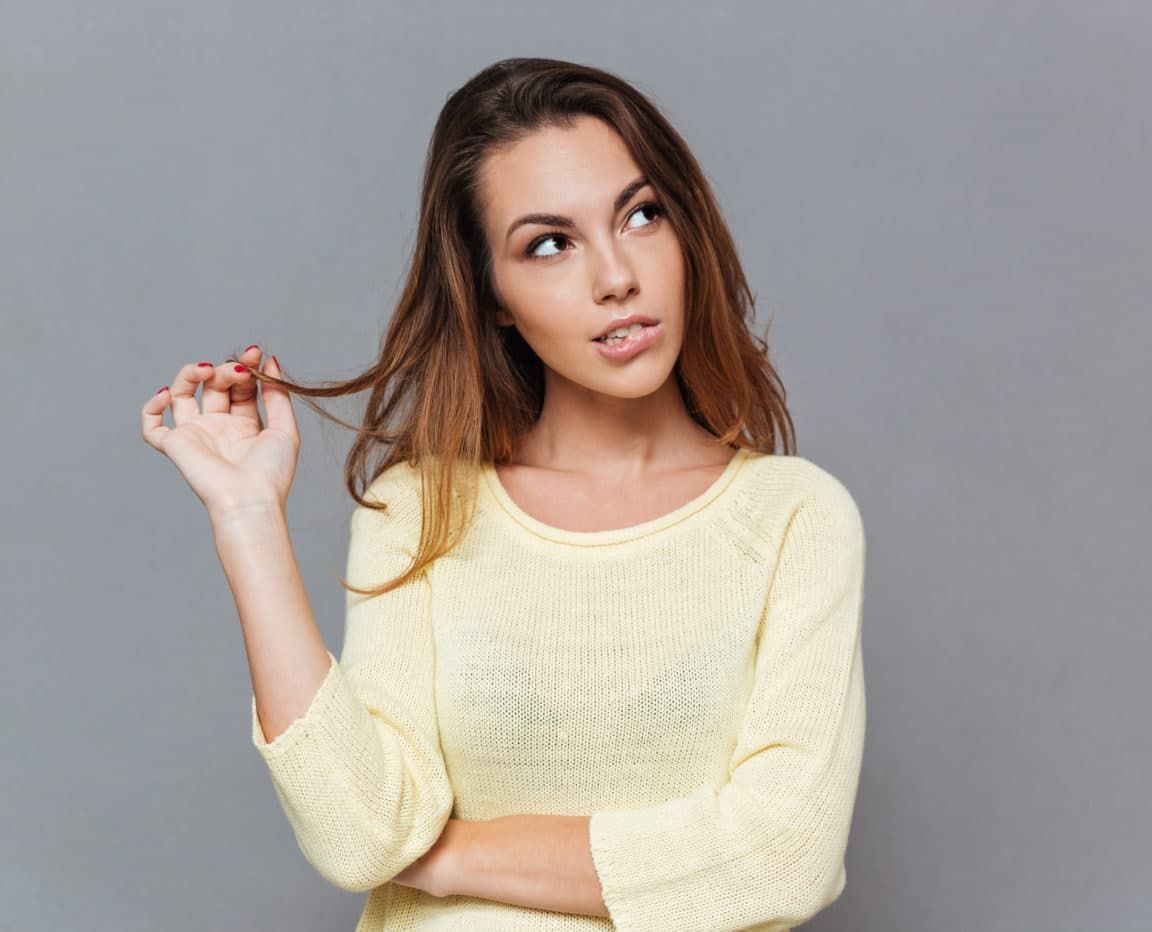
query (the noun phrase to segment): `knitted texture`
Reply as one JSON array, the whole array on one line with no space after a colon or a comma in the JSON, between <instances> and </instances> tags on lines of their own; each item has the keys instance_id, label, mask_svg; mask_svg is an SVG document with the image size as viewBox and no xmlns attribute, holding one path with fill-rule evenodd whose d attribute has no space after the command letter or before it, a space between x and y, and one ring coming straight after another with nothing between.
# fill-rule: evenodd
<instances>
[{"instance_id":1,"label":"knitted texture","mask_svg":"<svg viewBox=\"0 0 1152 932\"><path fill-rule=\"evenodd\" d=\"M308 709L274 740L266 743L252 698L252 735L304 857L328 881L348 891L370 891L356 932L403 930L790 930L837 900L846 885L845 858L866 732L861 636L865 536L859 510L844 484L807 458L740 450L706 492L663 516L627 528L587 532L562 530L537 521L512 502L490 462L477 470L477 510L459 545L416 580L373 600L348 592L344 645ZM518 813L590 816L590 848L610 918L554 912L461 895L438 898L389 880L433 846L448 819L485 820ZM383 514L359 506L352 515L347 577L355 585L370 586L400 573L414 554L420 527L420 478L416 469L399 462L375 480L367 493L390 506Z\"/></svg>"}]
</instances>

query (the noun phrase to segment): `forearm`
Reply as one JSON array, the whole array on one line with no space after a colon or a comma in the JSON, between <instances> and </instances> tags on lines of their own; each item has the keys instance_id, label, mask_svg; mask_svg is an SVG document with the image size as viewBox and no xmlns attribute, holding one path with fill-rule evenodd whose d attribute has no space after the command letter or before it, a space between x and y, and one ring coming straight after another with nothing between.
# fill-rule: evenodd
<instances>
[{"instance_id":1,"label":"forearm","mask_svg":"<svg viewBox=\"0 0 1152 932\"><path fill-rule=\"evenodd\" d=\"M249 666L256 708L265 737L270 742L306 712L330 667L327 648L316 625L294 554L284 512L275 506L234 510L211 517L217 553L231 589L239 617Z\"/></svg>"},{"instance_id":2,"label":"forearm","mask_svg":"<svg viewBox=\"0 0 1152 932\"><path fill-rule=\"evenodd\" d=\"M588 831L589 816L522 815L518 814L485 821L463 821L449 836L454 849L445 886L448 892L547 910L608 917L591 854Z\"/></svg>"}]
</instances>

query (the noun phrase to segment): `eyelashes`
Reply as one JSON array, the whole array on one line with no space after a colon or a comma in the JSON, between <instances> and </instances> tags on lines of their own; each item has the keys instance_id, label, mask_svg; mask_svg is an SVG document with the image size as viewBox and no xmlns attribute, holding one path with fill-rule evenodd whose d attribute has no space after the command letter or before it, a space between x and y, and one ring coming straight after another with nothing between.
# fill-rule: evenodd
<instances>
[{"instance_id":1,"label":"eyelashes","mask_svg":"<svg viewBox=\"0 0 1152 932\"><path fill-rule=\"evenodd\" d=\"M538 237L531 241L524 251L525 258L535 261L543 261L555 258L560 252L544 255L535 255L534 251L541 245L550 240L570 242L570 238L565 234L558 232L552 232ZM629 214L629 218L638 212L646 208L650 211L653 219L647 226L653 225L666 215L662 203L654 201L649 201L639 205Z\"/></svg>"}]
</instances>

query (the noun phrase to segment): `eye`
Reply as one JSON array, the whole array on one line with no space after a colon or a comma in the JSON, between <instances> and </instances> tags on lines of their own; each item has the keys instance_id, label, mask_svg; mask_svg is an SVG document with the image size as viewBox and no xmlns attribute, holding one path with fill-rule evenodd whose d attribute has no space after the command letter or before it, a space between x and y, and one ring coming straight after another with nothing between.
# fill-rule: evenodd
<instances>
[{"instance_id":1,"label":"eye","mask_svg":"<svg viewBox=\"0 0 1152 932\"><path fill-rule=\"evenodd\" d=\"M662 216L664 212L662 205L655 202L648 202L639 205L636 209L630 216L634 216L640 211L646 209L652 213L653 219L647 224L643 224L644 226L651 225L657 219Z\"/></svg>"},{"instance_id":2,"label":"eye","mask_svg":"<svg viewBox=\"0 0 1152 932\"><path fill-rule=\"evenodd\" d=\"M538 254L535 249L550 241L559 241L567 243L571 242L569 237L561 233L553 232L534 239L526 248L524 254L528 258L534 260L547 260L559 255L564 249L555 252ZM661 204L649 201L639 205L629 216L629 220L645 209L651 214L652 218L648 223L640 224L640 227L648 226L653 224L664 215L664 210Z\"/></svg>"},{"instance_id":3,"label":"eye","mask_svg":"<svg viewBox=\"0 0 1152 932\"><path fill-rule=\"evenodd\" d=\"M560 253L556 252L546 254L536 254L535 250L539 246L549 241L556 240L570 242L568 237L559 233L551 233L533 240L525 250L525 256L531 259L538 260L551 258Z\"/></svg>"}]
</instances>

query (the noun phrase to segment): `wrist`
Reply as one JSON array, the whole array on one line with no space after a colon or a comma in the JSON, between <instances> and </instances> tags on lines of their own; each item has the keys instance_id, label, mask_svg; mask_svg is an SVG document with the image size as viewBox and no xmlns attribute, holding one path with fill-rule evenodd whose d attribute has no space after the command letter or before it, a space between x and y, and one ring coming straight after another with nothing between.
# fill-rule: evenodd
<instances>
[{"instance_id":1,"label":"wrist","mask_svg":"<svg viewBox=\"0 0 1152 932\"><path fill-rule=\"evenodd\" d=\"M271 500L239 504L208 506L207 510L210 522L214 528L244 527L250 525L262 525L272 518L286 517L286 504Z\"/></svg>"},{"instance_id":2,"label":"wrist","mask_svg":"<svg viewBox=\"0 0 1152 932\"><path fill-rule=\"evenodd\" d=\"M209 510L209 519L217 548L228 547L233 544L245 545L255 540L268 540L269 530L287 528L287 518L284 508L274 503L263 503Z\"/></svg>"}]
</instances>

